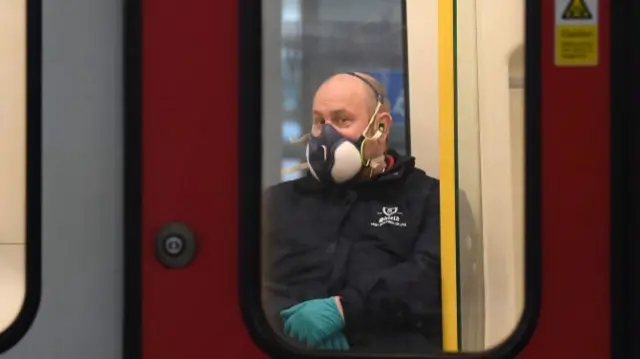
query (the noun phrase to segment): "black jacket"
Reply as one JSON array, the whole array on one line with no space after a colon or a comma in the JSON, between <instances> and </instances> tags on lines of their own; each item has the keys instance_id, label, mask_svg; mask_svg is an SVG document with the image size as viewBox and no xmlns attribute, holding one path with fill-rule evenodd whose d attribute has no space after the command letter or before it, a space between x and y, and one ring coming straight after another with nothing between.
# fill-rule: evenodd
<instances>
[{"instance_id":1,"label":"black jacket","mask_svg":"<svg viewBox=\"0 0 640 359\"><path fill-rule=\"evenodd\" d=\"M275 185L265 192L263 229L265 310L277 329L282 329L277 315L282 309L309 299L341 296L345 315L345 333L353 350L372 352L440 351L442 334L441 297L439 182L414 167L414 158L400 158L396 157L394 167L372 180L346 186L323 186L311 176Z\"/></svg>"}]
</instances>

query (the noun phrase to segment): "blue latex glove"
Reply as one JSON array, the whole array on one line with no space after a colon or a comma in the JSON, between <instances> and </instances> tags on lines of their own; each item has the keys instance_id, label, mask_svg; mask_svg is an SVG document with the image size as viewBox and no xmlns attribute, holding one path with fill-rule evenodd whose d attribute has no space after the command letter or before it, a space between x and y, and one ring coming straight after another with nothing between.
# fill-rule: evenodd
<instances>
[{"instance_id":1,"label":"blue latex glove","mask_svg":"<svg viewBox=\"0 0 640 359\"><path fill-rule=\"evenodd\" d=\"M340 351L347 351L350 349L348 341L346 337L342 332L338 332L324 340L317 348L321 350Z\"/></svg>"},{"instance_id":2,"label":"blue latex glove","mask_svg":"<svg viewBox=\"0 0 640 359\"><path fill-rule=\"evenodd\" d=\"M336 300L332 297L323 299L315 299L300 303L280 312L281 317L284 323L284 330L285 334L308 346L315 348L319 346L323 341L341 330L344 326L344 321L336 304Z\"/></svg>"}]
</instances>

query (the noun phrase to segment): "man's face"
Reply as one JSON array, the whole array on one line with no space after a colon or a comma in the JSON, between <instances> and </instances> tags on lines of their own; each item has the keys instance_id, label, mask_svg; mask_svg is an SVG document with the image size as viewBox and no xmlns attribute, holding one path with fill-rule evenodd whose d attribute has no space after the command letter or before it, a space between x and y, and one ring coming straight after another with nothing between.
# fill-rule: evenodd
<instances>
[{"instance_id":1,"label":"man's face","mask_svg":"<svg viewBox=\"0 0 640 359\"><path fill-rule=\"evenodd\" d=\"M353 76L341 74L333 77L323 84L316 93L313 103L313 128L312 133L317 136L322 125L326 123L332 125L343 137L354 140L358 139L367 127L375 105L374 95L371 89L361 80Z\"/></svg>"}]
</instances>

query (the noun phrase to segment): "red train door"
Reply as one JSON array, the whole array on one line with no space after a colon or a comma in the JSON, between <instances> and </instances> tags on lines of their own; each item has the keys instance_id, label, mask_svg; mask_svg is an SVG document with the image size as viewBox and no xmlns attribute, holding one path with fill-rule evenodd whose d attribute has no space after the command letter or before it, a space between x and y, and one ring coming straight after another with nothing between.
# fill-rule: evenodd
<instances>
[{"instance_id":1,"label":"red train door","mask_svg":"<svg viewBox=\"0 0 640 359\"><path fill-rule=\"evenodd\" d=\"M126 90L128 119L137 123L129 123L127 136L130 185L126 195L128 203L126 219L130 236L127 243L127 292L125 335L125 357L151 359L220 357L225 358L259 358L264 357L250 340L240 315L236 281L238 222L238 170L237 141L238 1L127 1L126 30L129 43L127 47L128 83ZM178 262L160 264L157 255L177 253L182 251L193 252L195 257L185 268Z\"/></svg>"},{"instance_id":2,"label":"red train door","mask_svg":"<svg viewBox=\"0 0 640 359\"><path fill-rule=\"evenodd\" d=\"M260 75L260 70L240 67L239 52L260 59L259 30L244 35L260 26L260 11L256 11L249 22L239 26L240 11L248 13L260 8L260 1L240 0L219 1L189 0L181 2L163 0L127 1L127 158L125 359L265 358L252 341L244 324L255 313L247 311L243 322L239 301L258 302L256 298L239 298L238 275L240 253L250 268L255 268L256 253L238 252L241 203L249 213L259 213L259 159L251 158L260 144L260 129L240 127L260 118L239 120L239 102L248 101L259 109L259 78L253 86L239 88L241 70ZM555 0L527 1L527 74L536 84L526 88L535 92L527 103L536 122L527 128L538 138L527 137L536 152L527 162L536 177L527 189L529 198L540 200L538 227L529 229L543 249L536 270L528 273L542 285L536 331L527 332L528 343L520 343L511 349L523 351L518 357L527 359L555 357L606 358L609 354L609 178L605 175L609 170L609 0L599 0L599 58L596 65L582 68L557 66L554 62ZM255 178L239 178L239 166L251 172ZM237 149L245 145L254 152L240 156ZM246 226L257 225L259 219L249 217ZM477 357L492 358L490 352ZM252 166L241 161L255 161ZM254 278L254 271L245 275Z\"/></svg>"}]
</instances>

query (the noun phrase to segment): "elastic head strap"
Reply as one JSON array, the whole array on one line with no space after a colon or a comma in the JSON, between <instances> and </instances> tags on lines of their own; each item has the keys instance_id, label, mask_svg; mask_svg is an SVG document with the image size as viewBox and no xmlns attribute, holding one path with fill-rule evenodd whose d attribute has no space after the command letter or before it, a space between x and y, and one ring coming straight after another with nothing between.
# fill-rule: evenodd
<instances>
[{"instance_id":1,"label":"elastic head strap","mask_svg":"<svg viewBox=\"0 0 640 359\"><path fill-rule=\"evenodd\" d=\"M345 74L355 77L361 80L362 81L373 91L376 98L377 102L381 104L383 101L383 96L379 92L373 85L372 83L362 76L355 72L345 72Z\"/></svg>"}]
</instances>

